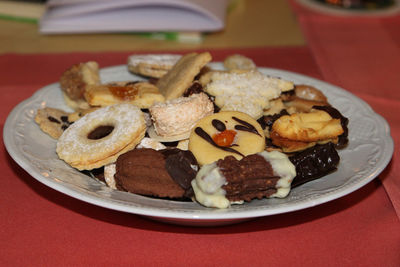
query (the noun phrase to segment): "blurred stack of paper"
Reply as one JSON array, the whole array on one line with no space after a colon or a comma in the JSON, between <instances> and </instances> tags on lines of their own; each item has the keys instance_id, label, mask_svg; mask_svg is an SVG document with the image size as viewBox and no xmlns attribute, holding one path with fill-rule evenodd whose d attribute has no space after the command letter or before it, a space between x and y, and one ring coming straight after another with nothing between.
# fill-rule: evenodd
<instances>
[{"instance_id":1,"label":"blurred stack of paper","mask_svg":"<svg viewBox=\"0 0 400 267\"><path fill-rule=\"evenodd\" d=\"M195 32L210 32L222 30L225 25L225 17L229 0L111 0L49 0L46 4L46 10L44 15L40 21L39 28L40 32L44 34L91 33L130 32L189 32L192 34Z\"/></svg>"}]
</instances>

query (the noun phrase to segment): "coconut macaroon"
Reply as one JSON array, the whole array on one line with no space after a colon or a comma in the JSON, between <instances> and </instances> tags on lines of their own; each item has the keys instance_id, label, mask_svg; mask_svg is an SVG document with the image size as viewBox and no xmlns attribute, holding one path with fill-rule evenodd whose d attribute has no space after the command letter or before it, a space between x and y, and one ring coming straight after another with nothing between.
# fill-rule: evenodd
<instances>
[{"instance_id":1,"label":"coconut macaroon","mask_svg":"<svg viewBox=\"0 0 400 267\"><path fill-rule=\"evenodd\" d=\"M151 106L149 110L153 121L155 132L160 136L175 136L187 133L188 134L197 121L213 113L214 109L213 104L206 94L201 93L199 94L194 94L188 97L181 97L161 103L157 103Z\"/></svg>"}]
</instances>

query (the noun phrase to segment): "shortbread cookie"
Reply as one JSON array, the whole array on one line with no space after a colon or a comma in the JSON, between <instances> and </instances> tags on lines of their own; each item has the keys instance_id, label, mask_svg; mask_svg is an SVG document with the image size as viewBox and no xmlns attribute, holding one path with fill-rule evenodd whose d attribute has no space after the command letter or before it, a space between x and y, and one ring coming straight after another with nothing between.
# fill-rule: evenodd
<instances>
[{"instance_id":1,"label":"shortbread cookie","mask_svg":"<svg viewBox=\"0 0 400 267\"><path fill-rule=\"evenodd\" d=\"M289 112L290 113L306 113L311 111L311 109L315 106L323 106L330 105L326 102L322 102L311 100L304 99L296 96L293 96L290 101L287 101L283 102L283 103L285 107Z\"/></svg>"},{"instance_id":2,"label":"shortbread cookie","mask_svg":"<svg viewBox=\"0 0 400 267\"><path fill-rule=\"evenodd\" d=\"M115 82L111 83L102 85L88 85L85 92L84 96L87 102L92 106L107 106L120 103L130 103L135 105L141 108L146 109L153 105L156 102L164 102L164 96L161 94L156 86L150 83L146 82Z\"/></svg>"},{"instance_id":3,"label":"shortbread cookie","mask_svg":"<svg viewBox=\"0 0 400 267\"><path fill-rule=\"evenodd\" d=\"M226 156L231 155L238 159L240 159L247 155L256 153L264 150L265 146L265 138L264 133L259 123L245 113L233 111L224 111L206 117L200 120L194 127L191 132L189 140L189 149L194 155L200 165L207 164L226 157Z\"/></svg>"},{"instance_id":4,"label":"shortbread cookie","mask_svg":"<svg viewBox=\"0 0 400 267\"><path fill-rule=\"evenodd\" d=\"M35 118L35 122L40 126L41 130L50 135L52 138L57 139L60 137L64 130L65 130L74 122L86 114L96 110L93 108L83 110L79 110L71 113L59 109L48 107L37 110Z\"/></svg>"},{"instance_id":5,"label":"shortbread cookie","mask_svg":"<svg viewBox=\"0 0 400 267\"><path fill-rule=\"evenodd\" d=\"M97 110L84 116L69 127L60 137L58 141L56 150L59 157L73 167L79 170L89 170L103 166L114 162L119 155L134 148L140 142L144 136L146 128L142 112L139 108L131 104L124 103L105 107Z\"/></svg>"},{"instance_id":6,"label":"shortbread cookie","mask_svg":"<svg viewBox=\"0 0 400 267\"><path fill-rule=\"evenodd\" d=\"M205 86L204 90L211 95L215 97L215 104L223 111L240 111L248 114L255 119L261 118L264 109L268 109L270 105L270 100L277 98L282 93L280 92L293 89L294 83L278 78L268 76L254 70L241 73L233 72L227 73L215 72L210 76L211 81Z\"/></svg>"},{"instance_id":7,"label":"shortbread cookie","mask_svg":"<svg viewBox=\"0 0 400 267\"><path fill-rule=\"evenodd\" d=\"M312 147L316 145L319 142L309 142L294 140L292 140L282 137L277 133L273 131L269 133L269 137L271 140L272 146L268 146L266 149L267 151L279 149L281 151L287 153L299 152ZM338 140L328 140L334 142ZM321 141L321 143L327 143L322 141Z\"/></svg>"},{"instance_id":8,"label":"shortbread cookie","mask_svg":"<svg viewBox=\"0 0 400 267\"><path fill-rule=\"evenodd\" d=\"M84 95L87 85L96 85L100 84L99 70L98 63L93 61L88 61L90 62L76 64L72 66L63 73L60 78L60 86L63 92L66 104L74 109L83 108L88 108L88 105L84 99Z\"/></svg>"},{"instance_id":9,"label":"shortbread cookie","mask_svg":"<svg viewBox=\"0 0 400 267\"><path fill-rule=\"evenodd\" d=\"M213 113L214 109L213 104L210 100L207 95L203 93L195 94L188 97L181 97L167 101L164 103L157 103L151 106L149 110L151 114L155 130L158 135L167 137L181 135L185 133L189 133L191 129L198 120Z\"/></svg>"},{"instance_id":10,"label":"shortbread cookie","mask_svg":"<svg viewBox=\"0 0 400 267\"><path fill-rule=\"evenodd\" d=\"M295 86L295 95L300 98L308 100L320 102L324 103L328 103L327 98L321 91L314 87L313 86L300 84Z\"/></svg>"},{"instance_id":11,"label":"shortbread cookie","mask_svg":"<svg viewBox=\"0 0 400 267\"><path fill-rule=\"evenodd\" d=\"M297 113L282 116L273 123L271 130L270 137L274 145L276 145L282 148L284 152L289 152L300 151L313 146L318 143L321 144L329 142L337 143L339 134L340 136L344 131L342 127L340 119L333 119L327 112L320 110L313 110L309 113Z\"/></svg>"},{"instance_id":12,"label":"shortbread cookie","mask_svg":"<svg viewBox=\"0 0 400 267\"><path fill-rule=\"evenodd\" d=\"M254 63L252 59L249 58L242 55L236 54L229 56L224 60L224 67L228 70L238 70L236 69L243 70L250 70L255 69L257 68L255 63Z\"/></svg>"},{"instance_id":13,"label":"shortbread cookie","mask_svg":"<svg viewBox=\"0 0 400 267\"><path fill-rule=\"evenodd\" d=\"M98 109L98 107L91 107L87 109L79 109L74 112L70 113L69 113L68 117L68 121L70 122L74 122L76 121L85 115L94 111Z\"/></svg>"},{"instance_id":14,"label":"shortbread cookie","mask_svg":"<svg viewBox=\"0 0 400 267\"><path fill-rule=\"evenodd\" d=\"M189 139L183 139L185 140L180 140L177 145L176 148L183 150L187 150L189 149L188 147L189 143Z\"/></svg>"},{"instance_id":15,"label":"shortbread cookie","mask_svg":"<svg viewBox=\"0 0 400 267\"><path fill-rule=\"evenodd\" d=\"M291 109L297 112L309 112L313 106L328 106L329 104L325 95L319 90L314 87L307 85L295 85L295 94L285 101L284 104L287 109Z\"/></svg>"},{"instance_id":16,"label":"shortbread cookie","mask_svg":"<svg viewBox=\"0 0 400 267\"><path fill-rule=\"evenodd\" d=\"M70 126L72 122L67 118L71 113L66 112L59 109L47 107L42 109L37 110L37 113L35 117L35 121L39 126L41 130L51 136L52 138L57 139L61 136L65 129L66 129Z\"/></svg>"},{"instance_id":17,"label":"shortbread cookie","mask_svg":"<svg viewBox=\"0 0 400 267\"><path fill-rule=\"evenodd\" d=\"M309 113L296 113L289 116L287 115L281 117L275 121L272 127L272 131L276 132L282 137L287 138L291 140L295 140L299 141L310 142L324 140L334 138L338 136L344 132L340 123L340 119L333 119L327 112L320 110L315 110Z\"/></svg>"},{"instance_id":18,"label":"shortbread cookie","mask_svg":"<svg viewBox=\"0 0 400 267\"><path fill-rule=\"evenodd\" d=\"M169 54L154 54L136 55L136 54L128 57L128 68L132 73L155 78L160 78L166 74L176 63L181 57L181 55Z\"/></svg>"},{"instance_id":19,"label":"shortbread cookie","mask_svg":"<svg viewBox=\"0 0 400 267\"><path fill-rule=\"evenodd\" d=\"M167 74L160 78L156 85L164 96L166 100L177 98L183 95L185 91L192 83L195 77L206 64L211 61L212 58L209 52L199 53L190 53L183 56L179 60Z\"/></svg>"},{"instance_id":20,"label":"shortbread cookie","mask_svg":"<svg viewBox=\"0 0 400 267\"><path fill-rule=\"evenodd\" d=\"M263 114L264 116L268 116L276 114L278 114L283 110L286 108L281 98L277 98L270 101L270 103L269 108L263 110Z\"/></svg>"}]
</instances>

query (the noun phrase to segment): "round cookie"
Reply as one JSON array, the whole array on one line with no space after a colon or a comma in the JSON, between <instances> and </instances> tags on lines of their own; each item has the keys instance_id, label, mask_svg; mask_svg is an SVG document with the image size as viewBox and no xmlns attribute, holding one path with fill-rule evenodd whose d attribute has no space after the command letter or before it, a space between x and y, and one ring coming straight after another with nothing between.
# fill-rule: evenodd
<instances>
[{"instance_id":1,"label":"round cookie","mask_svg":"<svg viewBox=\"0 0 400 267\"><path fill-rule=\"evenodd\" d=\"M84 116L65 130L58 140L56 151L59 157L73 167L82 170L89 170L101 167L115 161L119 155L133 149L141 140L144 136L146 128L142 111L137 107L131 104L124 103L101 108Z\"/></svg>"},{"instance_id":2,"label":"round cookie","mask_svg":"<svg viewBox=\"0 0 400 267\"><path fill-rule=\"evenodd\" d=\"M245 156L263 151L265 148L265 136L263 131L258 122L248 115L244 113L236 111L223 111L218 113L213 114L202 119L194 126L191 132L189 140L189 149L194 155L200 165L205 165L224 158L230 154L239 160Z\"/></svg>"}]
</instances>

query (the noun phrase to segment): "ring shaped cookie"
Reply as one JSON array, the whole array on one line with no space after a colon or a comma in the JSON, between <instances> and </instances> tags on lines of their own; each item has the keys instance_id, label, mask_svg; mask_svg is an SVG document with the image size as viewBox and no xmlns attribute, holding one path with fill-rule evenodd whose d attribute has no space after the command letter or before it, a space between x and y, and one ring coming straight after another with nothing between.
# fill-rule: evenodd
<instances>
[{"instance_id":1,"label":"ring shaped cookie","mask_svg":"<svg viewBox=\"0 0 400 267\"><path fill-rule=\"evenodd\" d=\"M194 155L200 165L205 165L224 158L230 154L239 160L245 156L263 151L265 148L265 135L259 123L250 116L244 113L235 111L221 111L221 112L213 114L202 119L194 126L191 132L189 140L189 149ZM235 132L233 142L229 145L221 146L216 143L214 137L225 131Z\"/></svg>"},{"instance_id":2,"label":"ring shaped cookie","mask_svg":"<svg viewBox=\"0 0 400 267\"><path fill-rule=\"evenodd\" d=\"M107 164L115 162L118 156L134 148L141 140L144 136L146 128L143 113L139 108L131 104L119 104L101 108L84 116L67 128L58 140L56 151L59 157L73 167L82 170L88 170L101 167ZM102 134L98 132L102 130Z\"/></svg>"}]
</instances>

